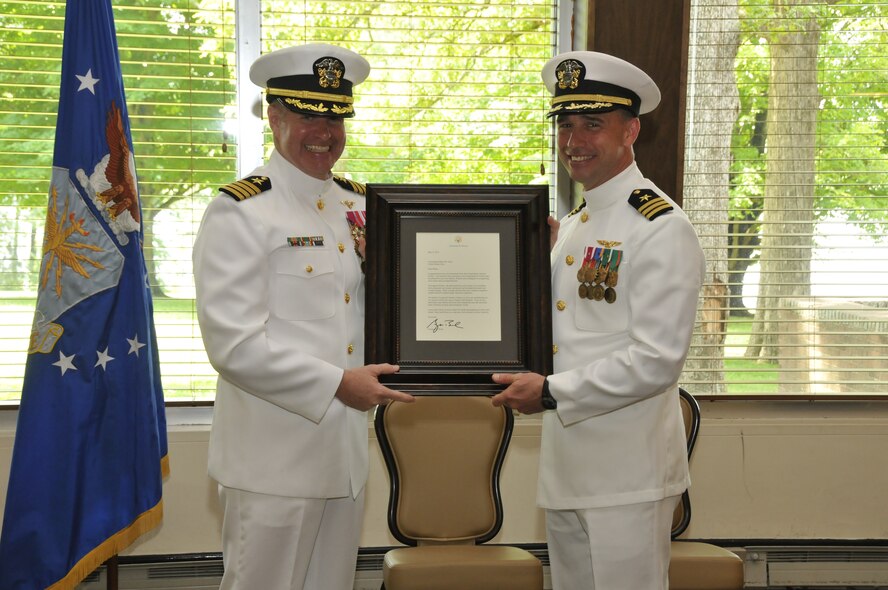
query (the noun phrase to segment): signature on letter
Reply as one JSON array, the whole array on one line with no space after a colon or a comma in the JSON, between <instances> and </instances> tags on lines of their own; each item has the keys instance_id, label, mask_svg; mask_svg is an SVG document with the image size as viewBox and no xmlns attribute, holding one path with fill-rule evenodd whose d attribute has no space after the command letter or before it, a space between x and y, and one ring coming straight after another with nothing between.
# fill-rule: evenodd
<instances>
[{"instance_id":1,"label":"signature on letter","mask_svg":"<svg viewBox=\"0 0 888 590\"><path fill-rule=\"evenodd\" d=\"M441 330L445 330L450 328L463 329L460 321L449 319L442 319L434 318L425 328L433 333L436 333Z\"/></svg>"}]
</instances>

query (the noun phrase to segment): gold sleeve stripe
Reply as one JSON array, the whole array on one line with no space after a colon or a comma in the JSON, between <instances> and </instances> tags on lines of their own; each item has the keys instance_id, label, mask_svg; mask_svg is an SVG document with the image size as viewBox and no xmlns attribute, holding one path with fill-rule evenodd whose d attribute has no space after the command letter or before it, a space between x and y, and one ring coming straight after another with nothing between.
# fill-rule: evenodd
<instances>
[{"instance_id":1,"label":"gold sleeve stripe","mask_svg":"<svg viewBox=\"0 0 888 590\"><path fill-rule=\"evenodd\" d=\"M650 201L640 208L639 209L640 213L649 219L651 219L665 210L671 210L671 205L663 199L655 199Z\"/></svg>"}]
</instances>

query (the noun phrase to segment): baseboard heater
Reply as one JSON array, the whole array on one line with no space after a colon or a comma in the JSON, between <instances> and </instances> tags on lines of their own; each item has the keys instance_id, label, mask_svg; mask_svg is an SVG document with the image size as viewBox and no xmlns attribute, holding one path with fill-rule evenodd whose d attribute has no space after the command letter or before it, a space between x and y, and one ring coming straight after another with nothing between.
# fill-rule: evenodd
<instances>
[{"instance_id":1,"label":"baseboard heater","mask_svg":"<svg viewBox=\"0 0 888 590\"><path fill-rule=\"evenodd\" d=\"M771 589L790 588L879 588L888 589L888 547L854 546L746 546L745 551L744 571L746 588L767 588Z\"/></svg>"},{"instance_id":2,"label":"baseboard heater","mask_svg":"<svg viewBox=\"0 0 888 590\"><path fill-rule=\"evenodd\" d=\"M767 589L823 588L888 589L888 546L856 546L746 545L740 553L744 555L745 587ZM122 557L118 570L118 590L218 590L223 571L221 554L216 553L161 556ZM381 582L383 547L368 551L363 549L358 557L354 590L377 590ZM84 580L77 590L107 590L106 569L101 568ZM529 548L547 564L548 560L544 547L534 546Z\"/></svg>"},{"instance_id":3,"label":"baseboard heater","mask_svg":"<svg viewBox=\"0 0 888 590\"><path fill-rule=\"evenodd\" d=\"M223 572L221 554L216 553L200 554L159 555L147 556L120 556L117 577L119 590L218 590ZM382 582L382 566L384 554L389 548L361 548L357 560L354 590L378 590ZM78 586L76 590L107 590L107 570L102 566L90 575ZM543 543L521 545L536 555L547 565L549 560Z\"/></svg>"},{"instance_id":4,"label":"baseboard heater","mask_svg":"<svg viewBox=\"0 0 888 590\"><path fill-rule=\"evenodd\" d=\"M117 581L119 590L218 590L221 582L223 571L221 556L203 558L199 557L178 559L174 560L160 557L155 561L139 560L129 563L124 557L118 567ZM77 588L77 590L107 590L107 572L105 567L101 567L88 576Z\"/></svg>"}]
</instances>

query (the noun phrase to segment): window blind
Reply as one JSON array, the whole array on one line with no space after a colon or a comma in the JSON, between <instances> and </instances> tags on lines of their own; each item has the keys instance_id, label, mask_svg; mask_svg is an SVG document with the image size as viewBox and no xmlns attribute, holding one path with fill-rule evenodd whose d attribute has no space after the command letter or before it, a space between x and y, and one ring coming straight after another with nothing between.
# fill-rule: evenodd
<instances>
[{"instance_id":1,"label":"window blind","mask_svg":"<svg viewBox=\"0 0 888 590\"><path fill-rule=\"evenodd\" d=\"M885 101L888 91L888 52L884 32L886 3L867 0L834 3L815 0L776 2L765 0L692 0L689 53L688 121L684 207L696 225L708 259L708 273L694 341L683 378L684 386L697 395L840 397L888 394L888 130Z\"/></svg>"},{"instance_id":2,"label":"window blind","mask_svg":"<svg viewBox=\"0 0 888 590\"><path fill-rule=\"evenodd\" d=\"M425 0L394 2L332 0L327 2L263 3L261 26L263 52L300 42L335 42L361 53L372 64L369 79L355 89L357 118L349 122L349 141L339 170L363 182L420 183L484 183L520 184L549 182L541 168L552 171L550 127L545 118L548 97L539 76L543 65L555 52L555 4L551 1L519 2L510 0L441 2Z\"/></svg>"},{"instance_id":3,"label":"window blind","mask_svg":"<svg viewBox=\"0 0 888 590\"><path fill-rule=\"evenodd\" d=\"M215 374L206 358L197 324L191 270L191 246L204 209L219 187L236 179L238 148L247 141L236 136L238 111L235 54L245 38L260 37L263 52L296 43L322 41L346 45L369 59L372 76L355 90L357 117L348 121L349 144L335 171L360 182L431 183L552 183L552 140L544 115L548 99L538 74L555 47L555 0L418 2L286 2L233 0L164 2L155 0L120 0L113 4L145 225L145 252L153 294L162 378L167 402L208 401L214 396ZM51 169L64 21L64 3L0 1L0 336L0 403L15 404L20 396L34 306ZM258 10L260 30L235 32L235 10ZM263 145L270 151L271 139L266 129Z\"/></svg>"},{"instance_id":4,"label":"window blind","mask_svg":"<svg viewBox=\"0 0 888 590\"><path fill-rule=\"evenodd\" d=\"M191 241L204 204L220 185L235 179L235 143L224 132L234 104L234 79L231 74L234 51L234 2L226 0L206 8L203 3L115 2L114 13L140 192L145 233L144 249L154 301L163 382L168 399L199 399L212 395L215 378L207 361L196 325L190 265ZM54 144L65 11L65 3L37 2L0 2L0 52L3 64L0 69L0 281L0 400L14 403L20 397L42 253L42 240Z\"/></svg>"}]
</instances>

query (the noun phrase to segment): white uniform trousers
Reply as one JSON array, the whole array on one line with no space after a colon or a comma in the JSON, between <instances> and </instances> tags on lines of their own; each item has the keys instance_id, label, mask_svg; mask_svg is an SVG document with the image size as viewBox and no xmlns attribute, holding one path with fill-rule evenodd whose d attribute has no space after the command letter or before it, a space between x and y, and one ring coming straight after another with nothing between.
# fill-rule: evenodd
<instances>
[{"instance_id":1,"label":"white uniform trousers","mask_svg":"<svg viewBox=\"0 0 888 590\"><path fill-rule=\"evenodd\" d=\"M546 510L547 540L553 590L668 590L668 572L670 553L670 534L674 511L681 496L672 496L659 501L582 510Z\"/></svg>"},{"instance_id":2,"label":"white uniform trousers","mask_svg":"<svg viewBox=\"0 0 888 590\"><path fill-rule=\"evenodd\" d=\"M353 586L364 503L364 491L356 498L312 499L293 498L254 493L219 485L219 492L224 511L222 536L224 573L219 590L352 590Z\"/></svg>"}]
</instances>

